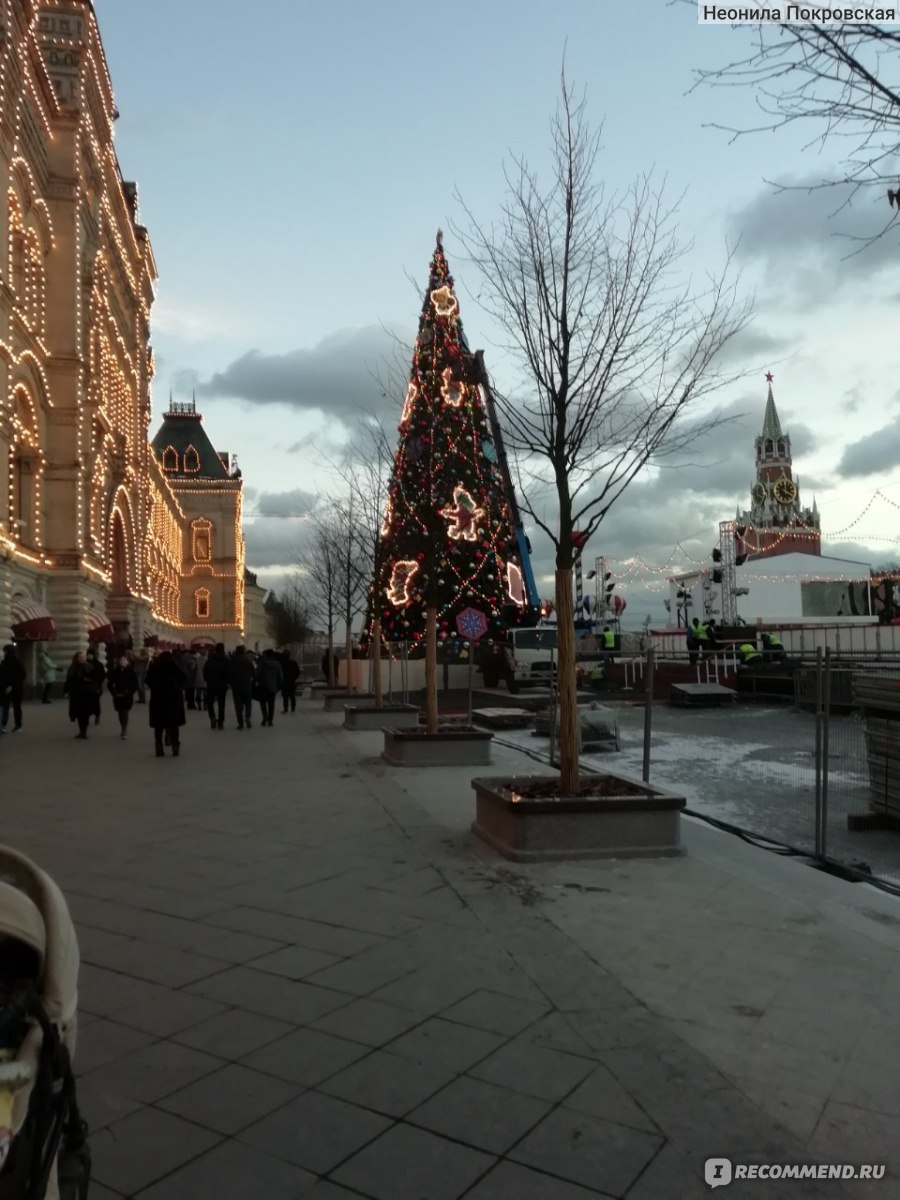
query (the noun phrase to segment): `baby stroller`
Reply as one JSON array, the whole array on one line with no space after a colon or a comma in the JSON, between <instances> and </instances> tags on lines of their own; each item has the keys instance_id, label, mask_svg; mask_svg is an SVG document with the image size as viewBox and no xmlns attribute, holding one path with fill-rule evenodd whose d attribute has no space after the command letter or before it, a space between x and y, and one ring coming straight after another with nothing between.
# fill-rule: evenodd
<instances>
[{"instance_id":1,"label":"baby stroller","mask_svg":"<svg viewBox=\"0 0 900 1200\"><path fill-rule=\"evenodd\" d=\"M71 1062L76 1035L79 956L76 936L65 899L54 881L26 857L0 845L0 1200L86 1200L90 1175L90 1157L85 1125L78 1111Z\"/></svg>"}]
</instances>

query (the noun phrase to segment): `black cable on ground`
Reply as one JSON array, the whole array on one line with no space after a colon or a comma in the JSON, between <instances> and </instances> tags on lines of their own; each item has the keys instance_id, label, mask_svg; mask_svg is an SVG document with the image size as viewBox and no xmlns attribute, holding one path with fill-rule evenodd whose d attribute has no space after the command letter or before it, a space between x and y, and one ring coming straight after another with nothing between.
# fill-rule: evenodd
<instances>
[{"instance_id":1,"label":"black cable on ground","mask_svg":"<svg viewBox=\"0 0 900 1200\"><path fill-rule=\"evenodd\" d=\"M893 896L900 897L900 886L850 866L828 859L821 861L815 860L808 852L769 839L762 835L753 834L734 825L693 809L685 808L684 814L704 822L715 828L733 835L750 845L784 857L806 858L808 865L850 882L864 882ZM503 746L517 751L544 765L552 766L549 754L531 750L519 743L503 739L495 734L494 741Z\"/></svg>"}]
</instances>

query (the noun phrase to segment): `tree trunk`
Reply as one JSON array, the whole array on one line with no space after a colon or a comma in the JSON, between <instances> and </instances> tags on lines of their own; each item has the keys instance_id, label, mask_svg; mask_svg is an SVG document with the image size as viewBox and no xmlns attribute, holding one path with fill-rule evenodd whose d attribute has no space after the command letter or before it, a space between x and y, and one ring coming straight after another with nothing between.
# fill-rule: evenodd
<instances>
[{"instance_id":1,"label":"tree trunk","mask_svg":"<svg viewBox=\"0 0 900 1200\"><path fill-rule=\"evenodd\" d=\"M425 696L426 728L428 733L436 733L438 728L437 663L437 614L435 606L429 606L426 611L426 648L425 671Z\"/></svg>"},{"instance_id":2,"label":"tree trunk","mask_svg":"<svg viewBox=\"0 0 900 1200\"><path fill-rule=\"evenodd\" d=\"M577 731L577 694L575 660L574 606L572 592L572 568L555 570L555 598L557 617L558 656L557 681L559 704L559 739L560 789L562 795L577 795L579 775Z\"/></svg>"},{"instance_id":3,"label":"tree trunk","mask_svg":"<svg viewBox=\"0 0 900 1200\"><path fill-rule=\"evenodd\" d=\"M383 693L381 667L381 617L376 615L373 620L371 647L373 674L373 689L376 708L381 708L383 704Z\"/></svg>"},{"instance_id":4,"label":"tree trunk","mask_svg":"<svg viewBox=\"0 0 900 1200\"><path fill-rule=\"evenodd\" d=\"M353 688L353 676L352 667L353 667L351 622L352 618L348 615L346 629L345 651L346 657L346 684L348 691L348 695L352 696Z\"/></svg>"}]
</instances>

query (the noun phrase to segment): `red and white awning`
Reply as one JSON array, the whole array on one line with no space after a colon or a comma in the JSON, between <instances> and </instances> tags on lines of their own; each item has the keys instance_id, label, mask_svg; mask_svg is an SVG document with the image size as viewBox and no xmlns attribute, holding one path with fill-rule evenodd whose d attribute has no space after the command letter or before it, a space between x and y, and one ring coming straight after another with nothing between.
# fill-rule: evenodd
<instances>
[{"instance_id":1,"label":"red and white awning","mask_svg":"<svg viewBox=\"0 0 900 1200\"><path fill-rule=\"evenodd\" d=\"M57 631L54 618L47 608L40 604L23 597L13 597L11 607L11 631L16 640L29 641L47 641L56 639Z\"/></svg>"},{"instance_id":2,"label":"red and white awning","mask_svg":"<svg viewBox=\"0 0 900 1200\"><path fill-rule=\"evenodd\" d=\"M88 638L89 643L108 643L114 641L116 636L115 630L111 621L107 614L103 610L90 609L87 614Z\"/></svg>"}]
</instances>

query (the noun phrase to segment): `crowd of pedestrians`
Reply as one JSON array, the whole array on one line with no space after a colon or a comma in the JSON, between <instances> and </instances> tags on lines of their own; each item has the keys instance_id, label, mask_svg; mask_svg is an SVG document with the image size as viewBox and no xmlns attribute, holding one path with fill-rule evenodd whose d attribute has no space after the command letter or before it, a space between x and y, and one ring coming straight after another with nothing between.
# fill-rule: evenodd
<instances>
[{"instance_id":1,"label":"crowd of pedestrians","mask_svg":"<svg viewBox=\"0 0 900 1200\"><path fill-rule=\"evenodd\" d=\"M173 756L179 756L187 709L206 713L212 730L224 730L228 692L231 696L238 731L253 728L254 703L259 706L261 726L273 727L278 697L282 700L282 713L295 712L300 666L288 650L266 649L260 656L240 645L230 655L221 642L209 654L204 650L118 651L105 667L95 647L75 653L65 674L63 692L71 722L77 726L76 739L87 740L91 725L101 724L103 691L107 691L117 718L121 740L128 738L130 715L135 704L146 704L157 757L163 757L167 746ZM22 707L27 671L13 644L4 647L0 667L0 731L6 731L9 717L13 718L12 733L22 729ZM37 656L39 695L42 703L51 703L60 669L43 646Z\"/></svg>"}]
</instances>

